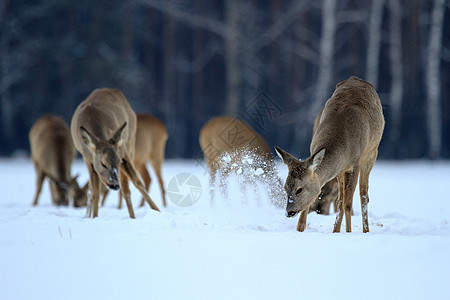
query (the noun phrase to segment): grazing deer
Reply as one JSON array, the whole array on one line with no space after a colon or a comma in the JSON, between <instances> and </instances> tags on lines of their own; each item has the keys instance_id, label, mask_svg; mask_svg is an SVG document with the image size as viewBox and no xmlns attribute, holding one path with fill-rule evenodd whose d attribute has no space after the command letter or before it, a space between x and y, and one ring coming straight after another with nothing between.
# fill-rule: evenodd
<instances>
[{"instance_id":1,"label":"grazing deer","mask_svg":"<svg viewBox=\"0 0 450 300\"><path fill-rule=\"evenodd\" d=\"M263 172L272 178L277 178L279 184L278 189L280 190L282 186L281 181L276 174L275 167L270 149L264 139L245 123L239 119L226 116L218 116L210 119L201 129L199 139L200 145L210 172L210 184L212 189L215 185L216 176L219 171L226 177L233 168L237 168L242 165L242 160L246 155L250 154L259 158L255 166L261 168ZM277 186L272 186L271 187L271 196L277 195ZM230 161L224 161L224 155L230 155ZM211 201L213 201L214 193L211 189ZM277 185L277 183L272 184Z\"/></svg>"},{"instance_id":2,"label":"grazing deer","mask_svg":"<svg viewBox=\"0 0 450 300\"><path fill-rule=\"evenodd\" d=\"M318 126L313 135L310 150L312 155L304 161L300 161L288 153L278 147L275 147L277 153L290 170L284 186L288 196L286 215L292 217L301 212L297 228L298 231L304 231L309 207L319 195L322 187L333 178L337 177L339 193L338 204L338 212L333 232L340 232L343 215L345 210L346 224L346 231L351 232L352 201L359 175L359 179L363 233L369 232L368 213L368 183L369 175L376 160L381 139L385 124L380 100L374 88L367 82L355 77L350 78L337 84L335 91L322 110Z\"/></svg>"},{"instance_id":3,"label":"grazing deer","mask_svg":"<svg viewBox=\"0 0 450 300\"><path fill-rule=\"evenodd\" d=\"M82 155L90 176L90 187L92 195L91 202L87 210L87 215L94 218L98 217L99 199L102 184L111 189L120 191L126 202L130 218L135 218L134 212L131 201L128 179L135 185L152 209L160 211L146 192L144 187L137 175L133 164L136 128L136 115L120 90L103 88L94 90L77 108L72 118L71 129L73 140L76 148Z\"/></svg>"},{"instance_id":4,"label":"grazing deer","mask_svg":"<svg viewBox=\"0 0 450 300\"><path fill-rule=\"evenodd\" d=\"M69 205L69 192L74 202L74 206L78 207L86 205L87 199L85 195L87 195L77 191L81 191L75 178L71 178L71 166L75 157L76 151L72 139L69 128L64 120L58 116L46 115L35 122L29 133L29 139L31 150L31 156L33 164L37 174L36 193L32 204L36 207L42 188L43 181L47 177L50 181L50 187L52 202L55 205ZM83 189L88 190L85 186Z\"/></svg>"},{"instance_id":5,"label":"grazing deer","mask_svg":"<svg viewBox=\"0 0 450 300\"><path fill-rule=\"evenodd\" d=\"M135 147L134 166L141 176L146 190L148 193L151 181L151 179L145 163L149 160L156 174L162 194L162 201L164 208L166 205L165 190L161 172L162 166L164 159L165 148L168 137L165 125L155 117L145 114L137 114L137 123ZM119 208L122 208L122 198L119 194ZM145 199L142 198L140 206L145 205ZM104 205L106 194L103 197L101 205Z\"/></svg>"}]
</instances>

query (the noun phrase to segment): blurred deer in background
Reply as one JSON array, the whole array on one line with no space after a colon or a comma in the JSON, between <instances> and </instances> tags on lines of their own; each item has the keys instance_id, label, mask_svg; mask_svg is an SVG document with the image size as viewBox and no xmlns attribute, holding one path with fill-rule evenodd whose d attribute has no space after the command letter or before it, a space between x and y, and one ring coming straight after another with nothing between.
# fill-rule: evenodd
<instances>
[{"instance_id":1,"label":"blurred deer in background","mask_svg":"<svg viewBox=\"0 0 450 300\"><path fill-rule=\"evenodd\" d=\"M222 176L227 177L232 169L238 169L243 165L243 161L247 156L252 160L256 160L253 168L260 168L263 173L275 180L274 186L270 186L272 198L282 193L282 183L276 172L275 166L270 149L264 139L245 123L239 119L226 116L218 116L210 119L201 129L199 139L200 145L210 172L211 198L213 202L214 194L213 189L215 185L216 177L219 172ZM244 174L248 180L251 174ZM224 190L222 179L222 185L221 189Z\"/></svg>"},{"instance_id":2,"label":"blurred deer in background","mask_svg":"<svg viewBox=\"0 0 450 300\"><path fill-rule=\"evenodd\" d=\"M300 161L288 153L278 147L274 147L278 154L290 170L284 186L288 196L286 215L291 218L301 211L300 217L297 227L297 231L304 231L309 207L318 197L323 186L337 176L339 193L338 204L338 212L333 232L340 232L343 215L345 210L346 226L346 231L351 233L351 220L353 196L359 176L363 233L369 232L368 213L368 190L369 176L378 154L378 147L382 137L385 123L380 100L374 88L367 82L355 77L350 78L337 84L335 91L322 110L318 126L313 135L310 150L312 155L304 161Z\"/></svg>"},{"instance_id":3,"label":"blurred deer in background","mask_svg":"<svg viewBox=\"0 0 450 300\"><path fill-rule=\"evenodd\" d=\"M87 184L82 188L80 188L76 179L71 177L71 166L75 157L76 152L68 126L62 118L50 115L46 115L35 122L29 133L29 139L31 150L31 157L37 175L36 192L32 205L37 205L42 188L43 181L47 177L50 181L50 187L52 202L55 205L69 205L69 193L74 202L72 203L76 207L85 206L87 201Z\"/></svg>"},{"instance_id":4,"label":"blurred deer in background","mask_svg":"<svg viewBox=\"0 0 450 300\"><path fill-rule=\"evenodd\" d=\"M165 189L161 171L164 158L165 148L168 137L165 125L155 117L145 114L137 114L137 123L135 147L134 165L136 170L138 171L142 178L146 191L149 192L151 178L146 166L147 159L149 160L157 177L162 195L162 202L164 207L166 207ZM104 205L108 192L107 188L102 200L102 206ZM122 208L122 198L119 194L119 203L118 207ZM142 198L140 206L145 205L145 199Z\"/></svg>"},{"instance_id":5,"label":"blurred deer in background","mask_svg":"<svg viewBox=\"0 0 450 300\"><path fill-rule=\"evenodd\" d=\"M98 217L99 199L102 184L111 189L120 191L126 202L130 218L135 218L134 211L132 205L128 180L130 179L153 210L159 210L147 193L133 166L136 128L136 116L122 92L116 89L95 89L77 108L72 118L71 129L73 140L76 148L82 155L90 176L90 185L92 196L91 202L87 210L87 215L91 217Z\"/></svg>"}]
</instances>

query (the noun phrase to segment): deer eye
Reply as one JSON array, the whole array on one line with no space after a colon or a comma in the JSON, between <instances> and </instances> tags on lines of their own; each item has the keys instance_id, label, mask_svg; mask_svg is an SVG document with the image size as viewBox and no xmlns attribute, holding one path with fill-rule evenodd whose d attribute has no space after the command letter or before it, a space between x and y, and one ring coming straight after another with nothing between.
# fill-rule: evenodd
<instances>
[{"instance_id":1,"label":"deer eye","mask_svg":"<svg viewBox=\"0 0 450 300\"><path fill-rule=\"evenodd\" d=\"M115 141L112 139L110 139L109 142L111 145L115 145Z\"/></svg>"},{"instance_id":2,"label":"deer eye","mask_svg":"<svg viewBox=\"0 0 450 300\"><path fill-rule=\"evenodd\" d=\"M302 192L303 188L300 188L296 190L295 194L298 195Z\"/></svg>"},{"instance_id":3,"label":"deer eye","mask_svg":"<svg viewBox=\"0 0 450 300\"><path fill-rule=\"evenodd\" d=\"M108 167L102 162L101 161L101 166L106 169Z\"/></svg>"}]
</instances>

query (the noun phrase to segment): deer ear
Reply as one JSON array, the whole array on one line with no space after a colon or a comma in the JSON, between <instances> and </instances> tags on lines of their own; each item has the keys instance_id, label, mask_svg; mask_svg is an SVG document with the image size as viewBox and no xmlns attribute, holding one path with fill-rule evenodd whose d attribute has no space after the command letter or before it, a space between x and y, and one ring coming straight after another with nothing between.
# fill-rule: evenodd
<instances>
[{"instance_id":1,"label":"deer ear","mask_svg":"<svg viewBox=\"0 0 450 300\"><path fill-rule=\"evenodd\" d=\"M118 145L118 147L122 146L124 141L124 130L127 124L127 122L125 122L114 134L111 140L116 144Z\"/></svg>"},{"instance_id":2,"label":"deer ear","mask_svg":"<svg viewBox=\"0 0 450 300\"><path fill-rule=\"evenodd\" d=\"M287 152L283 150L277 146L275 146L275 150L278 156L280 157L284 164L288 165L289 166L295 162L298 161L296 158Z\"/></svg>"},{"instance_id":3,"label":"deer ear","mask_svg":"<svg viewBox=\"0 0 450 300\"><path fill-rule=\"evenodd\" d=\"M317 168L321 163L324 157L325 153L325 148L322 148L311 157L311 163L309 167L312 171L316 171Z\"/></svg>"},{"instance_id":4,"label":"deer ear","mask_svg":"<svg viewBox=\"0 0 450 300\"><path fill-rule=\"evenodd\" d=\"M98 142L96 137L92 136L84 127L80 127L81 136L82 136L84 142L89 149L93 152L95 152L97 142Z\"/></svg>"},{"instance_id":5,"label":"deer ear","mask_svg":"<svg viewBox=\"0 0 450 300\"><path fill-rule=\"evenodd\" d=\"M87 192L89 188L89 181L87 181L87 183L83 186L82 190L83 192Z\"/></svg>"}]
</instances>

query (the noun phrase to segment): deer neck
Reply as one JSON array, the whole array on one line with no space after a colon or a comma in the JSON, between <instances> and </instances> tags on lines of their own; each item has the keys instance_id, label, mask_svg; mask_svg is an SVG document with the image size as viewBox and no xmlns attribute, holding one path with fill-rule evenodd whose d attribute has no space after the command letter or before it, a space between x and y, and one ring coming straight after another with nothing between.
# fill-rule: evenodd
<instances>
[{"instance_id":1,"label":"deer neck","mask_svg":"<svg viewBox=\"0 0 450 300\"><path fill-rule=\"evenodd\" d=\"M315 171L319 179L321 186L323 186L331 180L341 173L341 170L345 169L345 162L344 158L340 154L334 147L329 147L325 146L325 154L321 164L317 167L316 171Z\"/></svg>"}]
</instances>

